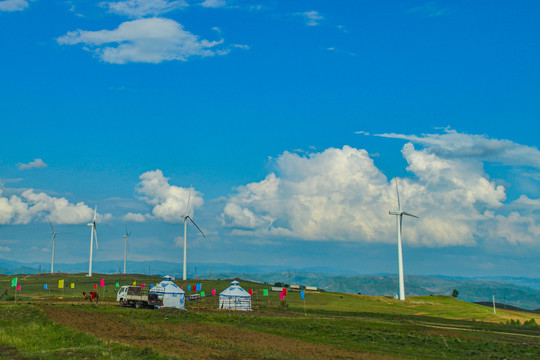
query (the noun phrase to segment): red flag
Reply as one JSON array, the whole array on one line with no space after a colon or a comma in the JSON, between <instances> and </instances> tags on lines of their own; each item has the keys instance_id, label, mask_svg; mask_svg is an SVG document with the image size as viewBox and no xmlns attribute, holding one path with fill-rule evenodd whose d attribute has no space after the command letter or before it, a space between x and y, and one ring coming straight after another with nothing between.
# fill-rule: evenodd
<instances>
[{"instance_id":1,"label":"red flag","mask_svg":"<svg viewBox=\"0 0 540 360\"><path fill-rule=\"evenodd\" d=\"M253 296L253 290L251 289L249 289L248 293L252 296Z\"/></svg>"},{"instance_id":2,"label":"red flag","mask_svg":"<svg viewBox=\"0 0 540 360\"><path fill-rule=\"evenodd\" d=\"M283 300L285 296L283 292L281 292L279 296L280 300Z\"/></svg>"},{"instance_id":3,"label":"red flag","mask_svg":"<svg viewBox=\"0 0 540 360\"><path fill-rule=\"evenodd\" d=\"M145 283L143 283L141 284L143 289L145 289Z\"/></svg>"},{"instance_id":4,"label":"red flag","mask_svg":"<svg viewBox=\"0 0 540 360\"><path fill-rule=\"evenodd\" d=\"M94 288L96 291L98 287L97 284L94 284Z\"/></svg>"},{"instance_id":5,"label":"red flag","mask_svg":"<svg viewBox=\"0 0 540 360\"><path fill-rule=\"evenodd\" d=\"M285 297L287 294L287 289L285 288L284 287L282 292Z\"/></svg>"},{"instance_id":6,"label":"red flag","mask_svg":"<svg viewBox=\"0 0 540 360\"><path fill-rule=\"evenodd\" d=\"M212 296L215 296L216 294L216 290L214 289L212 289Z\"/></svg>"},{"instance_id":7,"label":"red flag","mask_svg":"<svg viewBox=\"0 0 540 360\"><path fill-rule=\"evenodd\" d=\"M102 287L106 286L105 285L104 279L100 279L100 286Z\"/></svg>"}]
</instances>

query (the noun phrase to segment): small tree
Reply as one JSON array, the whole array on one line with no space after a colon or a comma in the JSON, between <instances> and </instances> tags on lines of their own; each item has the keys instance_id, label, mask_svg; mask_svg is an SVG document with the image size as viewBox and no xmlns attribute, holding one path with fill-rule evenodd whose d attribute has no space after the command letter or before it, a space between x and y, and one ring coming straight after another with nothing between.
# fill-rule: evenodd
<instances>
[{"instance_id":1,"label":"small tree","mask_svg":"<svg viewBox=\"0 0 540 360\"><path fill-rule=\"evenodd\" d=\"M459 294L459 293L455 288L452 293L452 296L455 298L457 298Z\"/></svg>"}]
</instances>

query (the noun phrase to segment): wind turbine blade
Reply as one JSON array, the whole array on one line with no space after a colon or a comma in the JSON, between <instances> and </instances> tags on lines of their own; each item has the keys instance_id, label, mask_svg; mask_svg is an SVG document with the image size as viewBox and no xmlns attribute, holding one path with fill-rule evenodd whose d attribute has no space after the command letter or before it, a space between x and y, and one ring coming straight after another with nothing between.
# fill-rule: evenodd
<instances>
[{"instance_id":1,"label":"wind turbine blade","mask_svg":"<svg viewBox=\"0 0 540 360\"><path fill-rule=\"evenodd\" d=\"M418 216L411 214L407 212L402 212L403 216L404 215L410 216L415 218L419 218Z\"/></svg>"},{"instance_id":2,"label":"wind turbine blade","mask_svg":"<svg viewBox=\"0 0 540 360\"><path fill-rule=\"evenodd\" d=\"M97 205L95 205L95 209L94 214L93 221L95 224L97 212Z\"/></svg>"},{"instance_id":3,"label":"wind turbine blade","mask_svg":"<svg viewBox=\"0 0 540 360\"><path fill-rule=\"evenodd\" d=\"M47 217L49 223L52 229L54 235L55 231L54 228L51 222L50 221L49 217Z\"/></svg>"},{"instance_id":4,"label":"wind turbine blade","mask_svg":"<svg viewBox=\"0 0 540 360\"><path fill-rule=\"evenodd\" d=\"M192 218L188 216L189 220L193 223L203 236L206 238L206 236L199 227L193 220Z\"/></svg>"},{"instance_id":5,"label":"wind turbine blade","mask_svg":"<svg viewBox=\"0 0 540 360\"><path fill-rule=\"evenodd\" d=\"M186 207L186 210L185 215L189 216L189 208L191 193L191 187L189 190L188 199Z\"/></svg>"},{"instance_id":6,"label":"wind turbine blade","mask_svg":"<svg viewBox=\"0 0 540 360\"><path fill-rule=\"evenodd\" d=\"M98 245L97 231L95 226L94 225L93 230L95 238L96 250L99 250Z\"/></svg>"},{"instance_id":7,"label":"wind turbine blade","mask_svg":"<svg viewBox=\"0 0 540 360\"><path fill-rule=\"evenodd\" d=\"M401 210L400 200L398 187L397 178L395 179L396 187L397 200L398 204L398 209Z\"/></svg>"}]
</instances>

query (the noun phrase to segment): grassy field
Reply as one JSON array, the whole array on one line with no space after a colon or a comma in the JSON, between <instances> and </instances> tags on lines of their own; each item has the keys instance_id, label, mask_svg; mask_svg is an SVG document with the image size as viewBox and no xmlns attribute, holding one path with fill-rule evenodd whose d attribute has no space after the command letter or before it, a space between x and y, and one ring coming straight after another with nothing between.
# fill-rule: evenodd
<instances>
[{"instance_id":1,"label":"grassy field","mask_svg":"<svg viewBox=\"0 0 540 360\"><path fill-rule=\"evenodd\" d=\"M264 284L240 282L245 289L253 289L253 312L234 312L217 310L218 298L210 296L186 304L187 311L171 309L150 310L122 308L115 303L115 284L158 283L161 278L142 275L96 275L89 279L83 274L17 275L21 288L16 301L10 286L13 276L0 276L0 289L10 288L9 294L0 300L0 359L134 359L236 359L241 357L249 359L469 359L540 359L540 318L535 314L498 310L494 315L492 309L443 296L410 297L403 302L388 298L335 293L306 293L305 303L297 292L289 293L283 302L276 292L265 298L262 290L271 288ZM199 282L208 296L214 288L218 294L227 287L230 281L174 281L185 289L187 285ZM92 291L95 283L101 295L99 305L82 300L81 293ZM63 279L68 288L58 290L58 279ZM105 288L98 286L101 278L105 281ZM42 289L45 282L50 289ZM68 287L73 281L75 289Z\"/></svg>"}]
</instances>

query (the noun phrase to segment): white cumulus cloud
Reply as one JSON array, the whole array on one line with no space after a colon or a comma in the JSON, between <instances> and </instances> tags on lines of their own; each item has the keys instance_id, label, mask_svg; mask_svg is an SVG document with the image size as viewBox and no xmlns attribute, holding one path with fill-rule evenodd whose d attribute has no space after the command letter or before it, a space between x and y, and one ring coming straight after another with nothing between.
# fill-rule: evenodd
<instances>
[{"instance_id":1,"label":"white cumulus cloud","mask_svg":"<svg viewBox=\"0 0 540 360\"><path fill-rule=\"evenodd\" d=\"M89 221L93 216L94 210L82 202L74 203L70 203L66 198L54 197L42 192L36 192L32 189L24 190L21 195L4 196L0 188L0 224L27 224L34 220L42 221L46 221L47 217L53 222L59 224L79 224ZM104 221L111 218L111 214L100 214L99 220Z\"/></svg>"},{"instance_id":2,"label":"white cumulus cloud","mask_svg":"<svg viewBox=\"0 0 540 360\"><path fill-rule=\"evenodd\" d=\"M175 10L184 8L189 6L187 2L182 0L171 1L165 0L126 0L122 1L105 1L98 4L102 7L107 8L109 12L120 15L135 18L139 18L149 16L156 16Z\"/></svg>"},{"instance_id":3,"label":"white cumulus cloud","mask_svg":"<svg viewBox=\"0 0 540 360\"><path fill-rule=\"evenodd\" d=\"M146 216L142 214L138 213L135 213L129 212L123 216L123 218L125 221L142 223L146 221L149 217L147 214Z\"/></svg>"},{"instance_id":4,"label":"white cumulus cloud","mask_svg":"<svg viewBox=\"0 0 540 360\"><path fill-rule=\"evenodd\" d=\"M47 164L42 160L43 159L37 158L36 159L26 164L19 164L18 166L20 170L24 170L36 168L43 168L47 167Z\"/></svg>"},{"instance_id":5,"label":"white cumulus cloud","mask_svg":"<svg viewBox=\"0 0 540 360\"><path fill-rule=\"evenodd\" d=\"M29 4L27 0L2 0L4 1L0 1L0 11L4 11L8 12L19 11L26 10L24 9L28 8Z\"/></svg>"},{"instance_id":6,"label":"white cumulus cloud","mask_svg":"<svg viewBox=\"0 0 540 360\"><path fill-rule=\"evenodd\" d=\"M268 174L264 180L239 187L228 199L221 215L223 225L233 228L232 233L257 237L286 236L292 238L310 240L333 240L394 243L396 235L395 220L388 214L389 210L397 207L394 179L388 179L376 166L366 150L345 146L341 149L331 148L318 153L304 155L285 152L276 159L276 172ZM493 140L484 136L459 134L449 131L440 137L432 136L414 137L415 142L421 142L423 148L418 149L411 143L404 144L402 152L412 176L398 179L402 205L408 211L421 217L417 219L405 217L404 236L407 243L419 246L444 246L471 245L493 241L504 241L508 243L532 243L540 234L540 214L537 210L540 200L523 197L508 203L505 188L489 177L484 168L484 162L503 158L505 162L534 165L534 159L520 160L516 153L527 153L534 156L538 150L504 140ZM387 137L402 137L394 134Z\"/></svg>"},{"instance_id":7,"label":"white cumulus cloud","mask_svg":"<svg viewBox=\"0 0 540 360\"><path fill-rule=\"evenodd\" d=\"M191 215L193 215L193 209L202 206L204 202L201 193L191 188L185 188L169 184L168 179L163 174L161 170L157 170L145 172L140 177L140 181L137 187L137 192L141 194L143 200L153 206L152 215L157 218L167 222L176 222L182 219L182 216L186 214L186 210Z\"/></svg>"},{"instance_id":8,"label":"white cumulus cloud","mask_svg":"<svg viewBox=\"0 0 540 360\"><path fill-rule=\"evenodd\" d=\"M197 36L183 29L182 25L171 19L159 18L145 18L122 23L117 29L111 30L88 31L82 30L71 31L57 39L59 45L69 45L84 44L86 49L94 52L102 61L110 63L121 64L132 62L153 63L176 60L181 61L186 61L192 57L206 57L228 53L227 49L219 49L218 46L222 44L224 40L214 41L202 40Z\"/></svg>"}]
</instances>

